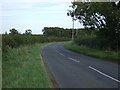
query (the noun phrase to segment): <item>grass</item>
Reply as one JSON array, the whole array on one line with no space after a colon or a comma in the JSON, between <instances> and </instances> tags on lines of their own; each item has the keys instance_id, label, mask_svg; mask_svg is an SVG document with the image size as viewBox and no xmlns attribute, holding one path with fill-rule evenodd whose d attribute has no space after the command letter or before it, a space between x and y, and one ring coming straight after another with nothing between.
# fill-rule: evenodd
<instances>
[{"instance_id":1,"label":"grass","mask_svg":"<svg viewBox=\"0 0 120 90\"><path fill-rule=\"evenodd\" d=\"M42 47L47 44L34 44L36 45L27 46L11 49L6 53L3 54L2 71L2 87L5 88L52 88L52 85L47 75L47 71L46 73L42 59L40 55Z\"/></svg>"},{"instance_id":2,"label":"grass","mask_svg":"<svg viewBox=\"0 0 120 90\"><path fill-rule=\"evenodd\" d=\"M86 47L82 46L78 46L74 44L67 44L65 45L64 46L64 47L70 50L83 54L95 57L106 60L111 61L117 63L118 63L118 60L120 60L120 56L118 56L118 52L109 51L105 51L101 50L93 49Z\"/></svg>"}]
</instances>

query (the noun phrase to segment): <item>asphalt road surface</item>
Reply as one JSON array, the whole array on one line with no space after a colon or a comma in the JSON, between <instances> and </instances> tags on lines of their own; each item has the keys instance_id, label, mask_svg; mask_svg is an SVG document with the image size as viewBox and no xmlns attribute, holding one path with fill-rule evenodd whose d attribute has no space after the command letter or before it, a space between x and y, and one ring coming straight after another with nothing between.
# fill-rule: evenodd
<instances>
[{"instance_id":1,"label":"asphalt road surface","mask_svg":"<svg viewBox=\"0 0 120 90\"><path fill-rule=\"evenodd\" d=\"M60 44L55 44L49 45L45 47L44 47L42 52L43 58L49 69L53 75L56 81L60 88L119 88L120 86L120 79L118 75L118 73L120 73L118 69L119 65L117 64L116 64L102 60L97 59L89 56L87 56L70 51L64 48L63 45L66 43L58 43Z\"/></svg>"}]
</instances>

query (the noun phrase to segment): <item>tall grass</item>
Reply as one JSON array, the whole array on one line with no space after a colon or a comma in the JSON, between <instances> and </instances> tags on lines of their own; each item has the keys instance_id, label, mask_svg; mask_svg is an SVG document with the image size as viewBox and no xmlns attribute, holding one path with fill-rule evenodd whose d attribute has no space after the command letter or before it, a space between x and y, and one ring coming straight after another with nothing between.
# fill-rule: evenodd
<instances>
[{"instance_id":1,"label":"tall grass","mask_svg":"<svg viewBox=\"0 0 120 90\"><path fill-rule=\"evenodd\" d=\"M3 75L2 86L4 88L51 88L51 84L48 78L45 70L44 65L40 56L42 46L46 45L44 44L33 44L35 45L26 46L17 48L9 49L9 51L3 54L3 61L2 66L3 70L2 70L3 72L2 77Z\"/></svg>"}]
</instances>

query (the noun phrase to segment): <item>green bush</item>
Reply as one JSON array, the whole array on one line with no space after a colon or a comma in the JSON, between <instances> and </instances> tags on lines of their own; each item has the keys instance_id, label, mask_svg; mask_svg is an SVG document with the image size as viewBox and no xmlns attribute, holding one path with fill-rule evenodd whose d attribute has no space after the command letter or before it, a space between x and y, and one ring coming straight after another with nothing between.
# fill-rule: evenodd
<instances>
[{"instance_id":1,"label":"green bush","mask_svg":"<svg viewBox=\"0 0 120 90\"><path fill-rule=\"evenodd\" d=\"M111 50L118 51L119 50L118 41L119 40L114 39L116 40L112 40L108 38L105 38L97 36L98 31L91 31L91 33L90 33L85 30L81 30L80 32L79 30L79 35L76 37L74 41L77 45L84 46L97 49L107 50Z\"/></svg>"},{"instance_id":2,"label":"green bush","mask_svg":"<svg viewBox=\"0 0 120 90\"><path fill-rule=\"evenodd\" d=\"M96 37L87 36L85 37L78 36L77 39L76 37L74 42L79 45L81 46L85 46L93 48L97 48L98 47L96 41L97 43Z\"/></svg>"},{"instance_id":3,"label":"green bush","mask_svg":"<svg viewBox=\"0 0 120 90\"><path fill-rule=\"evenodd\" d=\"M21 35L17 34L19 35L15 34L17 35L3 35L2 38L2 50L3 52L8 50L10 48L14 48L18 47L22 45L31 45L37 43L54 42L55 40L56 42L59 41L69 41L70 39L66 37L59 37L49 36L49 37L42 35Z\"/></svg>"}]
</instances>

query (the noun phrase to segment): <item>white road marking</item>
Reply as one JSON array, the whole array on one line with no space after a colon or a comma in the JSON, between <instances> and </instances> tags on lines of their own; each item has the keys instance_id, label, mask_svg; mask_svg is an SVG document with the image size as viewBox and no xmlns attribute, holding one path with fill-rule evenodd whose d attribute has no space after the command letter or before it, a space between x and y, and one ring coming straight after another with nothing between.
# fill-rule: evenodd
<instances>
[{"instance_id":1,"label":"white road marking","mask_svg":"<svg viewBox=\"0 0 120 90\"><path fill-rule=\"evenodd\" d=\"M89 67L89 68L105 76L115 81L120 83L120 81L104 73L90 66Z\"/></svg>"},{"instance_id":2,"label":"white road marking","mask_svg":"<svg viewBox=\"0 0 120 90\"><path fill-rule=\"evenodd\" d=\"M72 58L69 57L67 58L78 63L79 63L81 62Z\"/></svg>"},{"instance_id":3,"label":"white road marking","mask_svg":"<svg viewBox=\"0 0 120 90\"><path fill-rule=\"evenodd\" d=\"M56 50L54 50L58 53L60 53Z\"/></svg>"},{"instance_id":4,"label":"white road marking","mask_svg":"<svg viewBox=\"0 0 120 90\"><path fill-rule=\"evenodd\" d=\"M65 56L64 54L60 53L59 52L60 55Z\"/></svg>"},{"instance_id":5,"label":"white road marking","mask_svg":"<svg viewBox=\"0 0 120 90\"><path fill-rule=\"evenodd\" d=\"M79 63L81 62L72 58L69 57L67 58L78 63ZM56 50L56 52L65 57L65 55Z\"/></svg>"},{"instance_id":6,"label":"white road marking","mask_svg":"<svg viewBox=\"0 0 120 90\"><path fill-rule=\"evenodd\" d=\"M56 52L65 57L65 55L56 50Z\"/></svg>"}]
</instances>

